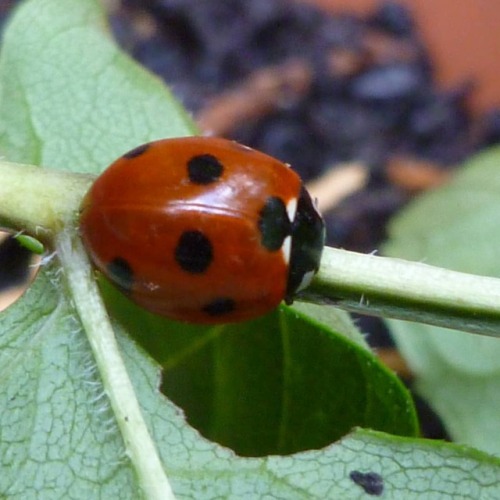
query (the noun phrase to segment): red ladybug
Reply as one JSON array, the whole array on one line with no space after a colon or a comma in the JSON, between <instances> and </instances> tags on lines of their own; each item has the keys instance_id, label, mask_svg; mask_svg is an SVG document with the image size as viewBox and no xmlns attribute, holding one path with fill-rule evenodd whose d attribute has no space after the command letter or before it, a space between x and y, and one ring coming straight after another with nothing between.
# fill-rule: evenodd
<instances>
[{"instance_id":1,"label":"red ladybug","mask_svg":"<svg viewBox=\"0 0 500 500\"><path fill-rule=\"evenodd\" d=\"M196 323L227 323L255 318L275 308L283 299L290 304L295 293L308 285L318 268L324 242L324 223L297 174L278 160L229 140L204 137L189 137L162 140L142 145L120 157L95 181L82 203L80 225L83 241L96 267L135 302L150 311L174 319Z\"/></svg>"}]
</instances>

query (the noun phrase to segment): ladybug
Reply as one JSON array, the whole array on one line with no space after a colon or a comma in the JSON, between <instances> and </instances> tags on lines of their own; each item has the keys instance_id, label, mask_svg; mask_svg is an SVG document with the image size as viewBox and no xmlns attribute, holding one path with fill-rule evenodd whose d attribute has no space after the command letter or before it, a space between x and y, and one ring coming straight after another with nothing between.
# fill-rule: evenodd
<instances>
[{"instance_id":1,"label":"ladybug","mask_svg":"<svg viewBox=\"0 0 500 500\"><path fill-rule=\"evenodd\" d=\"M82 202L80 220L81 236L94 264L111 282L138 304L149 311L174 319L194 323L227 323L252 319L272 310L284 299L289 304L297 292L309 284L318 268L324 242L324 223L298 175L285 164L260 152L226 139L210 137L187 137L161 140L142 145L123 155L97 178Z\"/></svg>"}]
</instances>

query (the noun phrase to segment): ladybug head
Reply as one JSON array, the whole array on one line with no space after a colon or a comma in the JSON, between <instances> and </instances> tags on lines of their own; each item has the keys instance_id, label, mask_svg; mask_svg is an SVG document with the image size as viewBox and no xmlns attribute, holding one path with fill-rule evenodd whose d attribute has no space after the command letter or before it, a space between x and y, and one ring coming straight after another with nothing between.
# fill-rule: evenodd
<instances>
[{"instance_id":1,"label":"ladybug head","mask_svg":"<svg viewBox=\"0 0 500 500\"><path fill-rule=\"evenodd\" d=\"M298 201L296 214L292 224L291 232L292 234L292 242L287 289L285 300L287 303L291 303L295 294L309 285L315 273L318 271L322 252L325 240L325 227L323 219L317 210L309 194L306 189L302 187Z\"/></svg>"}]
</instances>

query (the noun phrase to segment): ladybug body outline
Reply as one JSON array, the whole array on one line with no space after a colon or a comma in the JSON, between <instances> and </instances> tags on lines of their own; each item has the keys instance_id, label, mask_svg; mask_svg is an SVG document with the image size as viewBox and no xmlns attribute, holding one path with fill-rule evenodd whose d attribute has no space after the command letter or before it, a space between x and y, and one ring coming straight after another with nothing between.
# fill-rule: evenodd
<instances>
[{"instance_id":1,"label":"ladybug body outline","mask_svg":"<svg viewBox=\"0 0 500 500\"><path fill-rule=\"evenodd\" d=\"M96 267L136 303L153 312L174 319L196 323L227 323L255 318L275 308L284 299L289 303L297 291L308 282L318 267L324 240L324 224L297 174L286 165L262 153L225 139L202 137L187 137L157 141L140 146L122 156L97 178L82 202L80 218L80 229L83 241ZM307 240L297 242L294 235Z\"/></svg>"}]
</instances>

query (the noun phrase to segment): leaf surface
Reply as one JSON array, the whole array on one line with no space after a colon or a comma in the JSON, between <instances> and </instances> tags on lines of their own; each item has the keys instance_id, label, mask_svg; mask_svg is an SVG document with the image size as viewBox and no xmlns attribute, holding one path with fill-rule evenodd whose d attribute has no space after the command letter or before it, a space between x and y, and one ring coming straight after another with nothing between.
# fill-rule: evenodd
<instances>
[{"instance_id":1,"label":"leaf surface","mask_svg":"<svg viewBox=\"0 0 500 500\"><path fill-rule=\"evenodd\" d=\"M391 237L385 249L387 254L413 260L423 260L427 263L480 275L500 277L500 263L497 250L500 244L500 233L498 229L498 215L500 211L500 148L479 155L465 166L450 184L419 199L393 221L390 232ZM389 321L399 346L418 377L419 390L441 416L454 439L494 453L500 453L500 389L500 340L420 324Z\"/></svg>"}]
</instances>

